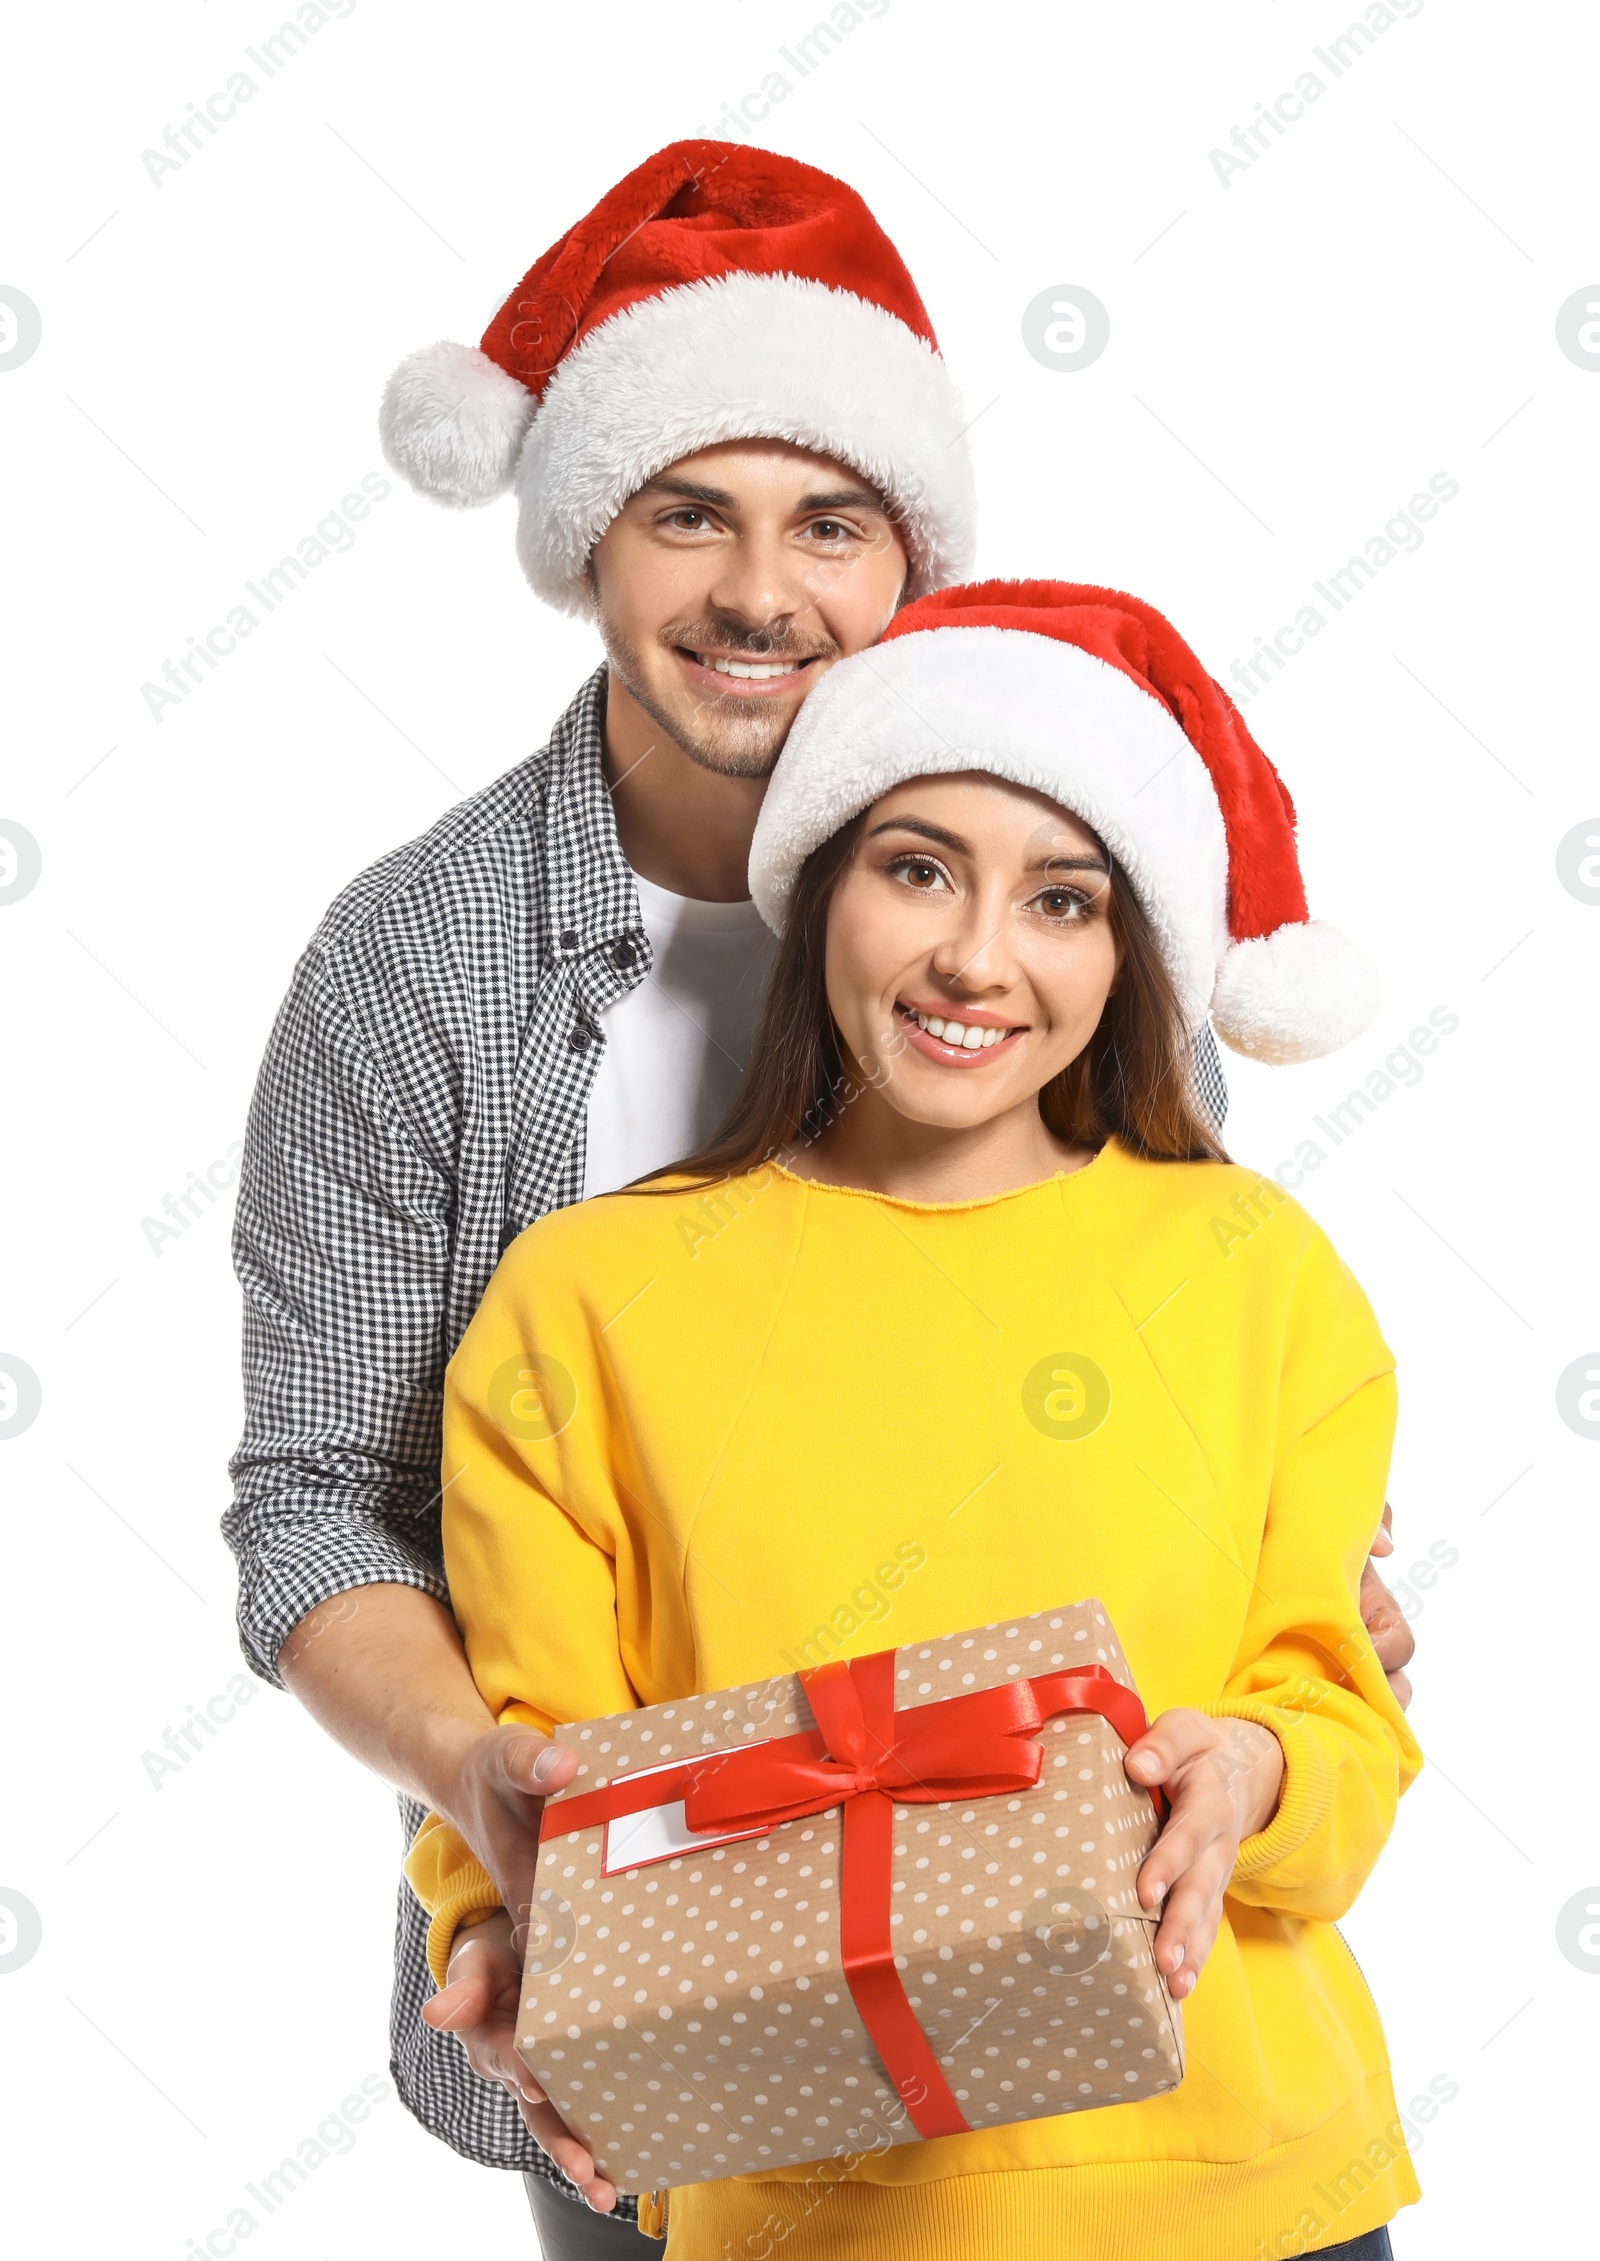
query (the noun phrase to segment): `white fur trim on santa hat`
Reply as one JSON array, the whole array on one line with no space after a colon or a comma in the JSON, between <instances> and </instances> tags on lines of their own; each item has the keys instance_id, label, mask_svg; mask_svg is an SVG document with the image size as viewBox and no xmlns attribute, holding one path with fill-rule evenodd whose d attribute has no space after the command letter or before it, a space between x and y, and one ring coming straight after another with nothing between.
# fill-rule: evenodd
<instances>
[{"instance_id":1,"label":"white fur trim on santa hat","mask_svg":"<svg viewBox=\"0 0 1600 2261\"><path fill-rule=\"evenodd\" d=\"M1335 928L1318 920L1282 926L1267 935L1232 944L1218 973L1212 1008L1217 1033L1233 1051L1272 1065L1314 1060L1340 1048L1371 1025L1379 1009L1380 985L1376 968L1361 948Z\"/></svg>"},{"instance_id":2,"label":"white fur trim on santa hat","mask_svg":"<svg viewBox=\"0 0 1600 2261\"><path fill-rule=\"evenodd\" d=\"M380 410L379 427L383 453L390 466L419 490L453 507L470 507L489 501L509 486L535 406L533 394L478 349L445 341L409 354L388 380Z\"/></svg>"},{"instance_id":3,"label":"white fur trim on santa hat","mask_svg":"<svg viewBox=\"0 0 1600 2261\"><path fill-rule=\"evenodd\" d=\"M593 611L585 567L594 544L631 496L658 471L714 443L758 437L783 440L845 461L891 503L911 555L910 597L958 580L970 570L975 540L975 502L961 403L942 358L896 317L850 293L794 276L739 273L680 286L613 315L562 362L547 388L517 462L518 556L534 589L556 607L583 616Z\"/></svg>"},{"instance_id":4,"label":"white fur trim on santa hat","mask_svg":"<svg viewBox=\"0 0 1600 2261\"><path fill-rule=\"evenodd\" d=\"M910 633L835 664L803 704L771 780L755 829L749 869L752 895L766 922L780 930L800 867L812 850L894 785L917 776L979 770L1034 788L1078 816L1096 832L1128 877L1152 925L1190 1027L1202 1021L1228 941L1226 922L1227 849L1221 812L1207 767L1169 710L1120 670L1072 645L1025 630L951 626Z\"/></svg>"}]
</instances>

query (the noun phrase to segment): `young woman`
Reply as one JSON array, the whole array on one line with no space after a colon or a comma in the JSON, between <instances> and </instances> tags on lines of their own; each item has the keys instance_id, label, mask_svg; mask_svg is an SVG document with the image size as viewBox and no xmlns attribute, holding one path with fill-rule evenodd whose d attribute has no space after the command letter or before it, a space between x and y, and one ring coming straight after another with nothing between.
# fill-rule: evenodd
<instances>
[{"instance_id":1,"label":"young woman","mask_svg":"<svg viewBox=\"0 0 1600 2261\"><path fill-rule=\"evenodd\" d=\"M1393 1365L1363 1295L1314 1224L1272 1183L1227 1162L1187 1083L1190 1033L1208 1008L1230 1043L1265 1060L1314 1057L1360 1030L1375 1002L1365 960L1304 910L1287 795L1228 701L1161 617L1133 600L1059 584L991 584L922 600L813 693L779 763L754 841L751 889L782 942L745 1091L716 1141L659 1181L544 1218L510 1248L448 1373L443 1515L452 1597L479 1685L498 1716L549 1726L777 1674L823 1630L843 1654L862 1654L1092 1595L1107 1604L1153 1724L1125 1759L1134 1782L1166 1786L1172 1813L1139 1876L1162 1971L1186 2018L1187 2074L1168 2095L882 2151L808 2210L786 2175L686 2186L670 2195L668 2254L990 2261L1236 2261L1306 2252L1387 2254L1386 2222L1417 2194L1373 2001L1335 1928L1374 1862L1421 1757L1362 1630L1355 1586L1381 1511L1394 1415ZM463 1921L496 1920L494 1887L446 1824L429 1823L407 1866L430 1911L436 1976ZM896 1551L909 1569L884 1619L849 1600ZM614 2186L567 2141L557 2153L603 2210Z\"/></svg>"}]
</instances>

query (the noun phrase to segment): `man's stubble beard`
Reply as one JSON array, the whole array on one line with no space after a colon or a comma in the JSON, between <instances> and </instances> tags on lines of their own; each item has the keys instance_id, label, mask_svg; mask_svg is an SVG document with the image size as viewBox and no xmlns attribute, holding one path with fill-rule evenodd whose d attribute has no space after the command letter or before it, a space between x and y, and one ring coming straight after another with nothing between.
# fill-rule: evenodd
<instances>
[{"instance_id":1,"label":"man's stubble beard","mask_svg":"<svg viewBox=\"0 0 1600 2261\"><path fill-rule=\"evenodd\" d=\"M651 683L637 651L600 609L598 623L609 664L636 703L692 762L715 775L757 781L770 777L798 709L737 700L695 702L685 695L683 712L673 713ZM680 644L692 650L704 644L720 651L745 650L752 659L790 657L838 657L837 644L803 643L781 631L746 631L731 625L716 629L703 621L691 629L662 631L661 648Z\"/></svg>"}]
</instances>

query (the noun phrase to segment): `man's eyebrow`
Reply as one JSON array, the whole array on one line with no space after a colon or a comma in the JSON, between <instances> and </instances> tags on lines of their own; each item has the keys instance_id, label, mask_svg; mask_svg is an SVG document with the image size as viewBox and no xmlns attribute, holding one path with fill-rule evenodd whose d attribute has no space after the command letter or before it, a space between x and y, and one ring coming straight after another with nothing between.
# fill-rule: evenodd
<instances>
[{"instance_id":1,"label":"man's eyebrow","mask_svg":"<svg viewBox=\"0 0 1600 2261\"><path fill-rule=\"evenodd\" d=\"M660 494L725 510L738 511L738 498L726 490L663 473L645 482L637 492L641 494ZM795 506L794 516L812 515L827 510L859 509L886 512L887 506L878 491L862 487L848 487L805 495Z\"/></svg>"},{"instance_id":2,"label":"man's eyebrow","mask_svg":"<svg viewBox=\"0 0 1600 2261\"><path fill-rule=\"evenodd\" d=\"M737 508L736 498L728 492L711 486L674 477L669 474L661 474L645 482L637 492L643 494L662 493L724 509Z\"/></svg>"},{"instance_id":3,"label":"man's eyebrow","mask_svg":"<svg viewBox=\"0 0 1600 2261\"><path fill-rule=\"evenodd\" d=\"M842 488L832 491L812 494L804 497L796 507L797 514L810 514L821 511L854 508L886 512L887 506L882 496L877 491L865 488Z\"/></svg>"}]
</instances>

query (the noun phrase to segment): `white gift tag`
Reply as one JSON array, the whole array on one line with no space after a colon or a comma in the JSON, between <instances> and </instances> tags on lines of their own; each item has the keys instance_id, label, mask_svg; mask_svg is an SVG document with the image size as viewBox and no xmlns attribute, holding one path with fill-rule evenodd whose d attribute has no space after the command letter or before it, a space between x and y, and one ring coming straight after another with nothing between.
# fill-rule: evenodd
<instances>
[{"instance_id":1,"label":"white gift tag","mask_svg":"<svg viewBox=\"0 0 1600 2261\"><path fill-rule=\"evenodd\" d=\"M687 1829L684 1800L680 1799L615 1819L606 1824L600 1872L607 1877L691 1852L708 1850L768 1833L759 1827L722 1834L698 1834ZM668 1765L628 1772L627 1780L643 1779L652 1774L675 1771L679 1761ZM757 1748L754 1741L735 1748Z\"/></svg>"}]
</instances>

